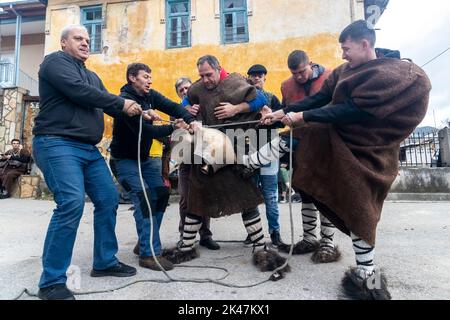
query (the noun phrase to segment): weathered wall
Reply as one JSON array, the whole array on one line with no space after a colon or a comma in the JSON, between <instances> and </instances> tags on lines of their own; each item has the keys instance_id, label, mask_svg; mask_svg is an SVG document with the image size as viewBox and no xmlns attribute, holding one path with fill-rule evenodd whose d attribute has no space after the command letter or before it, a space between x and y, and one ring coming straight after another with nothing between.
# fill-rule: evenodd
<instances>
[{"instance_id":1,"label":"weathered wall","mask_svg":"<svg viewBox=\"0 0 450 320\"><path fill-rule=\"evenodd\" d=\"M396 193L450 193L450 168L412 168L408 169L400 169L398 177L391 188L391 192Z\"/></svg>"},{"instance_id":2,"label":"weathered wall","mask_svg":"<svg viewBox=\"0 0 450 320\"><path fill-rule=\"evenodd\" d=\"M26 149L32 152L32 140L33 136L32 131L35 123L34 120L37 115L39 111L39 103L34 97L34 100L30 101L25 101L25 116L22 143Z\"/></svg>"},{"instance_id":3,"label":"weathered wall","mask_svg":"<svg viewBox=\"0 0 450 320\"><path fill-rule=\"evenodd\" d=\"M23 98L27 91L21 88L4 88L0 94L0 98L2 101L0 105L3 105L3 110L1 114L0 125L0 152L6 151L6 149L11 149L10 141L15 138L20 138L20 133L22 120L23 104Z\"/></svg>"},{"instance_id":4,"label":"weathered wall","mask_svg":"<svg viewBox=\"0 0 450 320\"><path fill-rule=\"evenodd\" d=\"M286 64L287 55L294 49L302 49L308 52L313 60L333 68L341 63L339 45L336 39L339 33L350 21L350 0L322 0L318 1L300 0L275 1L271 0L257 0L249 1L253 14L248 17L250 42L241 44L220 45L220 20L214 17L219 13L218 1L204 0L194 1L192 13L196 18L192 23L192 47L186 48L165 50L165 24L159 23L164 16L164 0L151 1L103 2L106 10L106 27L103 32L104 53L91 55L88 65L101 76L109 90L117 93L123 83L125 68L131 62L140 61L147 63L154 69L155 87L175 99L173 84L177 77L184 75L196 77L195 63L198 57L207 53L215 54L227 70L244 73L252 63L260 63L265 64L269 71L267 89L279 93L280 82L290 76ZM79 22L80 7L100 3L99 1L70 2L64 1L49 1L47 20L47 28L50 34L46 38L46 54L59 49L59 32L66 24ZM362 17L362 9L357 11Z\"/></svg>"},{"instance_id":5,"label":"weathered wall","mask_svg":"<svg viewBox=\"0 0 450 320\"><path fill-rule=\"evenodd\" d=\"M12 196L15 198L25 199L28 198L36 198L40 196L42 192L40 188L41 177L36 175L21 175L18 179L17 187Z\"/></svg>"},{"instance_id":6,"label":"weathered wall","mask_svg":"<svg viewBox=\"0 0 450 320\"><path fill-rule=\"evenodd\" d=\"M439 139L441 158L442 166L449 167L450 167L450 128L447 127L439 131Z\"/></svg>"},{"instance_id":7,"label":"weathered wall","mask_svg":"<svg viewBox=\"0 0 450 320\"><path fill-rule=\"evenodd\" d=\"M287 56L292 50L301 49L309 53L312 60L328 67L335 67L341 63L341 52L337 39L341 30L354 19L363 18L363 5L361 1L351 0L287 0L283 1L267 0L248 0L249 43L220 45L220 37L219 0L192 0L191 16L196 18L192 21L192 47L165 50L166 25L160 21L165 18L165 0L131 1L70 1L58 0L48 2L46 28L46 54L59 49L59 35L62 28L69 23L80 23L80 7L89 5L102 4L106 15L106 27L103 31L103 53L93 54L88 61L88 67L97 72L110 92L117 93L124 82L126 66L130 63L138 61L150 65L153 70L154 87L170 98L177 100L173 85L178 77L185 75L197 79L195 64L197 59L204 54L212 54L218 57L222 65L226 70L245 74L249 66L255 63L264 64L269 71L266 89L280 95L280 83L291 75L286 64ZM107 125L106 136L111 135Z\"/></svg>"},{"instance_id":8,"label":"weathered wall","mask_svg":"<svg viewBox=\"0 0 450 320\"><path fill-rule=\"evenodd\" d=\"M44 56L44 48L45 34L28 34L22 36L21 42L20 63L20 69L31 77L36 80L38 79L38 70ZM7 37L2 37L1 42L0 56L5 57L9 57L10 62L14 64L14 54L15 36L9 36Z\"/></svg>"}]
</instances>

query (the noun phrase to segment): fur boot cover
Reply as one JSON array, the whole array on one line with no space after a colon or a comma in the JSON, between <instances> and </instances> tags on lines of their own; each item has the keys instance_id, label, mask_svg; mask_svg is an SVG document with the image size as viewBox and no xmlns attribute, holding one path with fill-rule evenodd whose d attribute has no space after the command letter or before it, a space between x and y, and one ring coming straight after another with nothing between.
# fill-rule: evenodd
<instances>
[{"instance_id":1,"label":"fur boot cover","mask_svg":"<svg viewBox=\"0 0 450 320\"><path fill-rule=\"evenodd\" d=\"M257 267L263 272L268 271L272 271L283 265L287 259L279 255L276 251L266 249L258 251L253 254L253 264ZM291 269L288 263L284 268L275 273L270 279L274 281L284 278L284 273L289 272Z\"/></svg>"},{"instance_id":2,"label":"fur boot cover","mask_svg":"<svg viewBox=\"0 0 450 320\"><path fill-rule=\"evenodd\" d=\"M299 255L314 252L319 249L320 245L319 241L310 241L302 240L297 243L294 246L292 253L294 255ZM278 245L278 250L285 253L289 253L290 251L291 245L289 244L283 244L279 246Z\"/></svg>"},{"instance_id":3,"label":"fur boot cover","mask_svg":"<svg viewBox=\"0 0 450 320\"><path fill-rule=\"evenodd\" d=\"M197 249L195 248L192 249L188 251L182 251L178 248L177 247L170 249L166 249L162 252L162 256L174 264L179 264L185 262L187 262L199 257L199 253Z\"/></svg>"},{"instance_id":4,"label":"fur boot cover","mask_svg":"<svg viewBox=\"0 0 450 320\"><path fill-rule=\"evenodd\" d=\"M342 281L343 297L344 298L356 300L391 300L391 295L387 288L387 281L384 275L379 269L371 276L366 278L362 278L359 272L356 271L357 268L353 267L346 271L345 275Z\"/></svg>"},{"instance_id":5,"label":"fur boot cover","mask_svg":"<svg viewBox=\"0 0 450 320\"><path fill-rule=\"evenodd\" d=\"M311 260L315 263L328 263L335 262L339 260L341 256L341 252L336 245L334 248L323 246L325 247L319 247L314 253L311 257Z\"/></svg>"}]
</instances>

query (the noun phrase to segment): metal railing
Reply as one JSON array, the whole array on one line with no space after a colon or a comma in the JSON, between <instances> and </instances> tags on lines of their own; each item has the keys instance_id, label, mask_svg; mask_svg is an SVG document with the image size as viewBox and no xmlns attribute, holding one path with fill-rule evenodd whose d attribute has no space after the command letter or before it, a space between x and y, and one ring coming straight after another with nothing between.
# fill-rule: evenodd
<instances>
[{"instance_id":1,"label":"metal railing","mask_svg":"<svg viewBox=\"0 0 450 320\"><path fill-rule=\"evenodd\" d=\"M14 86L15 65L11 63L7 62L0 62L0 86L5 87L10 86ZM25 89L29 90L31 96L38 96L38 81L33 78L21 70L19 72L18 86Z\"/></svg>"},{"instance_id":2,"label":"metal railing","mask_svg":"<svg viewBox=\"0 0 450 320\"><path fill-rule=\"evenodd\" d=\"M10 63L0 62L0 84L5 85L13 85L14 81L14 64Z\"/></svg>"},{"instance_id":3,"label":"metal railing","mask_svg":"<svg viewBox=\"0 0 450 320\"><path fill-rule=\"evenodd\" d=\"M440 148L439 143L438 130L428 132L415 132L404 141L400 146L399 163L400 167L436 167L440 166L439 153Z\"/></svg>"}]
</instances>

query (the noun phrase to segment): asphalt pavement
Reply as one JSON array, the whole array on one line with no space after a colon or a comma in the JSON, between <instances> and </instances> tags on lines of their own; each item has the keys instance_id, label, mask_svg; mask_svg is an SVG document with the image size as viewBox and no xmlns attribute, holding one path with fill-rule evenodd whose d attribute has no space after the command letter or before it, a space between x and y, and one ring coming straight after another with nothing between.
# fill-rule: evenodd
<instances>
[{"instance_id":1,"label":"asphalt pavement","mask_svg":"<svg viewBox=\"0 0 450 320\"><path fill-rule=\"evenodd\" d=\"M89 276L92 264L93 230L93 206L88 202L79 228L73 255L71 273L79 276L71 278L70 286L78 292L86 292L108 290L124 286L125 288L108 292L75 296L80 300L105 300L128 299L161 300L304 300L332 300L340 298L340 281L346 269L355 264L350 238L337 231L335 242L343 253L340 262L320 265L314 264L308 255L292 257L289 263L292 270L285 278L277 282L269 281L256 286L251 286L267 279L271 273L258 271L251 263L252 249L244 247L242 242L247 236L239 214L212 220L211 227L215 239L220 241L221 249L215 252L199 246L200 257L170 271L169 275L175 279L212 279L220 281L225 285L212 283L169 282L164 273L138 267L138 259L132 252L137 238L132 211L127 210L131 205L119 205L116 231L119 243L118 257L123 262L137 267L139 274L130 278L93 278ZM450 299L450 202L389 202L385 203L378 230L375 263L382 267L387 277L393 299ZM0 201L0 299L13 299L25 288L35 293L41 270L41 257L45 233L55 205L52 201L34 200L6 199ZM173 247L178 240L178 203L171 203L167 210L161 229L161 239L165 247ZM288 204L280 204L281 233L284 242L290 242L290 222ZM293 204L294 232L295 242L299 241L302 232L301 223L300 204ZM267 225L264 208L260 207L267 236ZM37 299L25 295L21 299ZM252 287L239 288L235 285Z\"/></svg>"}]
</instances>

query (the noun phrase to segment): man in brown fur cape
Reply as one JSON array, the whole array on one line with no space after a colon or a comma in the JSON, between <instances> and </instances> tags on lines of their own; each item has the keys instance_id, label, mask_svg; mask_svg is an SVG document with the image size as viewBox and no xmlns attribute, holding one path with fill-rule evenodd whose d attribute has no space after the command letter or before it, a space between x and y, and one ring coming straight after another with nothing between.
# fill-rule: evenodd
<instances>
[{"instance_id":1,"label":"man in brown fur cape","mask_svg":"<svg viewBox=\"0 0 450 320\"><path fill-rule=\"evenodd\" d=\"M342 285L347 296L360 299L391 299L385 279L373 263L377 223L380 219L383 203L393 182L397 176L400 143L419 125L426 113L431 85L426 73L412 62L390 58L377 58L374 47L376 37L375 32L363 19L351 24L344 29L339 38L343 52L343 58L349 62L335 69L325 82L319 93L284 109L265 116L262 121L268 124L278 120L296 129L300 142L295 151L295 170L292 185L310 196L317 208L343 232L352 237L357 267L347 270Z\"/></svg>"},{"instance_id":2,"label":"man in brown fur cape","mask_svg":"<svg viewBox=\"0 0 450 320\"><path fill-rule=\"evenodd\" d=\"M260 215L257 206L264 200L252 179L244 179L242 173L236 168L243 168L234 164L226 166L211 174L205 174L203 165L193 164L189 175L188 212L185 218L183 238L177 250L167 252L166 257L176 263L190 260L198 256L194 247L196 235L202 224L201 216L218 217L238 213L242 213L243 222L254 247L265 248L264 235ZM200 105L196 118L206 126L215 126L230 123L253 121L260 118L259 111L267 102L265 96L253 86L248 83L245 78L236 73L228 74L220 65L215 56L207 55L198 59L197 66L201 79L194 83L189 89L187 98L188 102L183 101L181 105ZM252 126L240 124L229 127L219 127L219 129L238 129L247 130ZM275 253L278 257L273 269L285 262Z\"/></svg>"}]
</instances>

